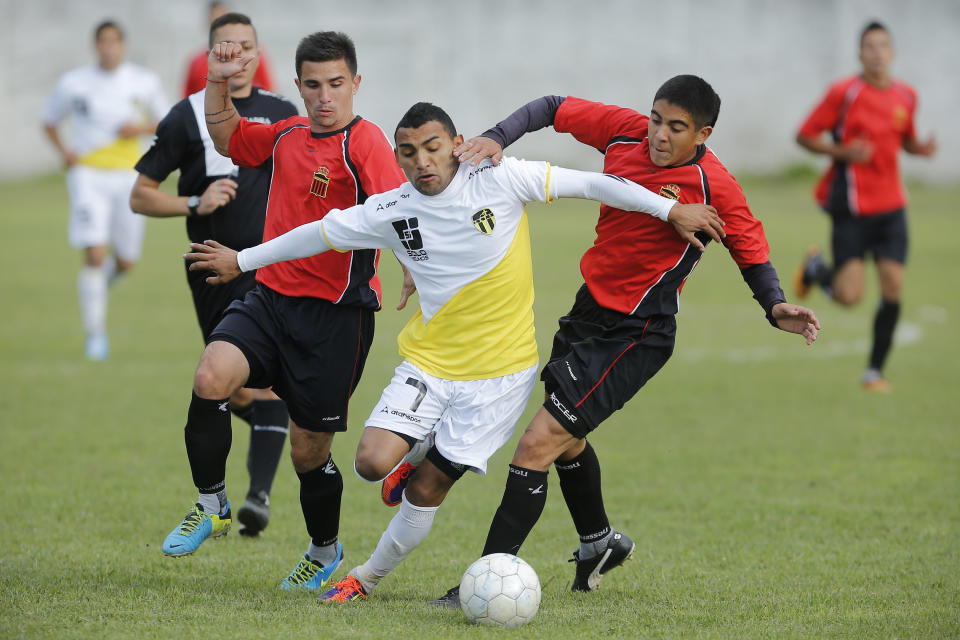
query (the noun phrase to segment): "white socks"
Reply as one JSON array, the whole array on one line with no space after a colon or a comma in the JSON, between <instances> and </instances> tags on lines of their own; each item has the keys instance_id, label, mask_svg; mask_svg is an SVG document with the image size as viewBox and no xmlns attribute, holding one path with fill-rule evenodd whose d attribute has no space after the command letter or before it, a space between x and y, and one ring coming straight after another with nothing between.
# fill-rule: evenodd
<instances>
[{"instance_id":1,"label":"white socks","mask_svg":"<svg viewBox=\"0 0 960 640\"><path fill-rule=\"evenodd\" d=\"M105 267L83 266L80 271L77 282L79 300L85 333L87 337L106 334L106 322L108 277Z\"/></svg>"},{"instance_id":2,"label":"white socks","mask_svg":"<svg viewBox=\"0 0 960 640\"><path fill-rule=\"evenodd\" d=\"M350 573L360 581L368 594L376 587L378 582L400 564L429 534L438 507L419 507L411 504L404 493L398 512L393 518L381 537L375 550L366 563L353 569Z\"/></svg>"}]
</instances>

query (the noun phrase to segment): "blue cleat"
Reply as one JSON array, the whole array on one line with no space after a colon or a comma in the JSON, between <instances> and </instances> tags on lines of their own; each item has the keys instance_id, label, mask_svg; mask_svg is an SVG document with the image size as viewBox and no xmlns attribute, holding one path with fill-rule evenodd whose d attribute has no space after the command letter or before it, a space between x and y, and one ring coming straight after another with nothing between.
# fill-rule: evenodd
<instances>
[{"instance_id":1,"label":"blue cleat","mask_svg":"<svg viewBox=\"0 0 960 640\"><path fill-rule=\"evenodd\" d=\"M342 544L337 542L337 557L327 566L322 566L312 560L305 554L294 569L283 581L280 586L281 589L289 589L302 588L312 590L318 590L324 588L330 581L334 572L343 559L343 551Z\"/></svg>"},{"instance_id":2,"label":"blue cleat","mask_svg":"<svg viewBox=\"0 0 960 640\"><path fill-rule=\"evenodd\" d=\"M211 514L204 512L199 504L195 505L187 514L181 523L168 535L163 544L162 551L165 555L177 557L193 554L208 537L216 538L227 534L231 525L231 513L229 500L223 512L219 514Z\"/></svg>"},{"instance_id":3,"label":"blue cleat","mask_svg":"<svg viewBox=\"0 0 960 640\"><path fill-rule=\"evenodd\" d=\"M108 359L109 355L109 342L108 337L104 334L92 334L86 339L84 350L85 357L89 360L94 361L104 361Z\"/></svg>"}]
</instances>

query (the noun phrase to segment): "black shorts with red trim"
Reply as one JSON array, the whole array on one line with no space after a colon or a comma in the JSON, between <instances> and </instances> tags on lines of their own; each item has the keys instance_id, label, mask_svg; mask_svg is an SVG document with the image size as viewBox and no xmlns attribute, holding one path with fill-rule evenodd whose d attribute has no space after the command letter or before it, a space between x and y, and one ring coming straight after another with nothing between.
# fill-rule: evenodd
<instances>
[{"instance_id":1,"label":"black shorts with red trim","mask_svg":"<svg viewBox=\"0 0 960 640\"><path fill-rule=\"evenodd\" d=\"M251 374L245 386L256 388L272 387L274 392L285 401L291 418L299 427L316 432L346 431L349 399L359 381L374 334L374 310L341 305L317 298L285 296L259 283L245 297L230 304L208 341L226 341L238 347L247 359Z\"/></svg>"},{"instance_id":2,"label":"black shorts with red trim","mask_svg":"<svg viewBox=\"0 0 960 640\"><path fill-rule=\"evenodd\" d=\"M885 258L906 265L908 248L908 233L905 209L899 209L888 213L856 216L847 211L831 212L832 224L831 241L835 268L852 259L863 259L867 253L873 254L874 259Z\"/></svg>"},{"instance_id":3,"label":"black shorts with red trim","mask_svg":"<svg viewBox=\"0 0 960 640\"><path fill-rule=\"evenodd\" d=\"M660 315L643 318L629 315L599 306L585 284L578 292L572 310L560 319L550 358L541 374L547 396L543 406L568 431L577 438L584 438L614 412L620 409L654 375L662 368L672 354L675 342L676 324L674 315Z\"/></svg>"}]
</instances>

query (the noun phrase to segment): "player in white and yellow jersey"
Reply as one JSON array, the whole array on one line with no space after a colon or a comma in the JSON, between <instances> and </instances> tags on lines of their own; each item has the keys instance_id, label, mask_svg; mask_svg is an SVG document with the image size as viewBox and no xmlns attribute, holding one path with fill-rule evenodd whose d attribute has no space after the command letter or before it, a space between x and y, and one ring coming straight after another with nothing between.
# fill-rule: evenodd
<instances>
[{"instance_id":1,"label":"player in white and yellow jersey","mask_svg":"<svg viewBox=\"0 0 960 640\"><path fill-rule=\"evenodd\" d=\"M208 283L226 282L242 272L280 261L306 257L329 249L390 248L413 276L421 306L397 339L404 359L369 417L355 457L355 470L363 479L375 482L385 478L419 442L431 444L403 492L400 506L371 557L320 597L328 601L361 600L428 535L437 509L452 486L467 469L484 474L488 458L509 439L535 383L538 358L534 331L532 262L525 204L563 197L591 198L625 210L644 211L672 224L693 243L695 231L705 230L718 241L723 229L714 209L705 205L682 205L614 176L568 170L545 163L506 158L499 164L459 165L451 150L462 141L447 113L432 104L417 103L404 115L395 133L397 159L409 182L394 190L371 197L362 205L329 213L321 220L306 224L268 242L237 253L212 241L192 245L191 269L215 272Z\"/></svg>"},{"instance_id":2,"label":"player in white and yellow jersey","mask_svg":"<svg viewBox=\"0 0 960 640\"><path fill-rule=\"evenodd\" d=\"M143 67L123 61L125 50L124 34L116 23L106 20L95 28L96 63L69 71L60 78L46 104L42 116L45 131L67 167L67 184L70 203L69 243L84 251L84 265L78 277L78 291L86 336L85 352L89 359L104 360L108 354L106 331L107 288L116 276L130 269L141 254L144 220L129 209L130 192L137 175L133 168L142 153L139 136L155 133L157 124L169 108L157 75ZM71 143L65 144L57 128L68 116L72 118ZM108 257L108 246L113 246L113 255Z\"/></svg>"}]
</instances>

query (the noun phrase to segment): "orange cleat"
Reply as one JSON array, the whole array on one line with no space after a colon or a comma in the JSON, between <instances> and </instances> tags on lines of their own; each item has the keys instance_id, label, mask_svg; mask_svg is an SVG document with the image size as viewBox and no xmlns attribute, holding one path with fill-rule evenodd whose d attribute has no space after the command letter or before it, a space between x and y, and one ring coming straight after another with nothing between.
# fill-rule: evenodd
<instances>
[{"instance_id":1,"label":"orange cleat","mask_svg":"<svg viewBox=\"0 0 960 640\"><path fill-rule=\"evenodd\" d=\"M383 480L381 493L381 497L384 504L391 507L399 505L402 501L403 492L410 478L415 471L417 466L408 462L404 462Z\"/></svg>"}]
</instances>

